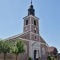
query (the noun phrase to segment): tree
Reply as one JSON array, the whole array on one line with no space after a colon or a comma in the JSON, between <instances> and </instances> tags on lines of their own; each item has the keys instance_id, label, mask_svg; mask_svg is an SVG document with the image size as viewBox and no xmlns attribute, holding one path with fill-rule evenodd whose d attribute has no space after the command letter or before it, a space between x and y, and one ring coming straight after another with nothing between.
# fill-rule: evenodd
<instances>
[{"instance_id":1,"label":"tree","mask_svg":"<svg viewBox=\"0 0 60 60\"><path fill-rule=\"evenodd\" d=\"M56 55L58 52L57 48L54 48L53 54Z\"/></svg>"},{"instance_id":2,"label":"tree","mask_svg":"<svg viewBox=\"0 0 60 60\"><path fill-rule=\"evenodd\" d=\"M1 41L3 42L2 45L2 49L1 49L4 54L4 60L6 60L6 55L10 50L10 43L9 42L4 40L5 41Z\"/></svg>"},{"instance_id":3,"label":"tree","mask_svg":"<svg viewBox=\"0 0 60 60\"><path fill-rule=\"evenodd\" d=\"M54 54L54 58L57 58L58 51L57 48L54 48L53 53Z\"/></svg>"},{"instance_id":4,"label":"tree","mask_svg":"<svg viewBox=\"0 0 60 60\"><path fill-rule=\"evenodd\" d=\"M2 53L2 43L3 43L1 39L0 40L0 53Z\"/></svg>"},{"instance_id":5,"label":"tree","mask_svg":"<svg viewBox=\"0 0 60 60\"><path fill-rule=\"evenodd\" d=\"M20 40L16 40L16 41L12 47L11 49L12 53L16 54L16 60L17 60L18 54L20 53L24 53L25 51L24 45L22 41Z\"/></svg>"}]
</instances>

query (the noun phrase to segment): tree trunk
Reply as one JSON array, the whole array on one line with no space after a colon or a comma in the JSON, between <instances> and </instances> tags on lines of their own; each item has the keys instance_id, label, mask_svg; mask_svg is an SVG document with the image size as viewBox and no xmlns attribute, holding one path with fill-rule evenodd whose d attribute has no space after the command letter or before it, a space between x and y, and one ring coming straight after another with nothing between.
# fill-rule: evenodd
<instances>
[{"instance_id":1,"label":"tree trunk","mask_svg":"<svg viewBox=\"0 0 60 60\"><path fill-rule=\"evenodd\" d=\"M6 54L4 52L4 60L6 60Z\"/></svg>"},{"instance_id":2,"label":"tree trunk","mask_svg":"<svg viewBox=\"0 0 60 60\"><path fill-rule=\"evenodd\" d=\"M18 54L16 54L16 60L17 60Z\"/></svg>"}]
</instances>

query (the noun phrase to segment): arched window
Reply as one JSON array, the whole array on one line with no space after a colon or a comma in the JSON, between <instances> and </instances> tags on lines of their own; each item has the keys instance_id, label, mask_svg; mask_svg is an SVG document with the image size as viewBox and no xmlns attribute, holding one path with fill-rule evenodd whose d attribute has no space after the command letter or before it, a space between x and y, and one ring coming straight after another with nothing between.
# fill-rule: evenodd
<instances>
[{"instance_id":1,"label":"arched window","mask_svg":"<svg viewBox=\"0 0 60 60\"><path fill-rule=\"evenodd\" d=\"M27 45L24 44L25 54L27 54Z\"/></svg>"},{"instance_id":2,"label":"arched window","mask_svg":"<svg viewBox=\"0 0 60 60\"><path fill-rule=\"evenodd\" d=\"M43 46L42 50L42 54L45 55L45 48Z\"/></svg>"},{"instance_id":3,"label":"arched window","mask_svg":"<svg viewBox=\"0 0 60 60\"><path fill-rule=\"evenodd\" d=\"M34 30L34 33L36 33L36 30Z\"/></svg>"},{"instance_id":4,"label":"arched window","mask_svg":"<svg viewBox=\"0 0 60 60\"><path fill-rule=\"evenodd\" d=\"M26 20L26 25L28 25L28 20Z\"/></svg>"},{"instance_id":5,"label":"arched window","mask_svg":"<svg viewBox=\"0 0 60 60\"><path fill-rule=\"evenodd\" d=\"M34 39L37 39L37 36L34 36Z\"/></svg>"},{"instance_id":6,"label":"arched window","mask_svg":"<svg viewBox=\"0 0 60 60\"><path fill-rule=\"evenodd\" d=\"M36 35L35 38L36 40Z\"/></svg>"},{"instance_id":7,"label":"arched window","mask_svg":"<svg viewBox=\"0 0 60 60\"><path fill-rule=\"evenodd\" d=\"M34 20L34 25L36 25L36 20Z\"/></svg>"}]
</instances>

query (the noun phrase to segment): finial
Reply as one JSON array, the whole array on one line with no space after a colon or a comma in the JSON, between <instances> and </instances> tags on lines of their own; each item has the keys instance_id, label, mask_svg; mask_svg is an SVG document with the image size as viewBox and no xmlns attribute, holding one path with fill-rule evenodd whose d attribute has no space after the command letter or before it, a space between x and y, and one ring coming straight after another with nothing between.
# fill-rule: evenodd
<instances>
[{"instance_id":1,"label":"finial","mask_svg":"<svg viewBox=\"0 0 60 60\"><path fill-rule=\"evenodd\" d=\"M31 1L31 6L32 4L32 0Z\"/></svg>"}]
</instances>

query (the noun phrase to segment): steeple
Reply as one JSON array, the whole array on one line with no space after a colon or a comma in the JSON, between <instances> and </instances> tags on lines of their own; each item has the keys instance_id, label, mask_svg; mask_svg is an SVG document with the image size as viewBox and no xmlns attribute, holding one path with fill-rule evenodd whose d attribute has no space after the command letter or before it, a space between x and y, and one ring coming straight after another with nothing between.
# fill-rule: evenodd
<instances>
[{"instance_id":1,"label":"steeple","mask_svg":"<svg viewBox=\"0 0 60 60\"><path fill-rule=\"evenodd\" d=\"M31 4L28 10L28 15L32 15L35 16L35 9L34 9L32 4L32 0L31 0Z\"/></svg>"},{"instance_id":2,"label":"steeple","mask_svg":"<svg viewBox=\"0 0 60 60\"><path fill-rule=\"evenodd\" d=\"M28 10L28 16L24 17L24 25L23 32L26 33L27 32L26 36L25 37L23 36L26 40L27 39L35 41L39 41L39 37L40 39L39 34L39 21L37 17L35 15L35 9L33 7L32 0L31 1L31 2L30 6Z\"/></svg>"},{"instance_id":3,"label":"steeple","mask_svg":"<svg viewBox=\"0 0 60 60\"><path fill-rule=\"evenodd\" d=\"M32 0L31 1L31 6L32 4Z\"/></svg>"}]
</instances>

